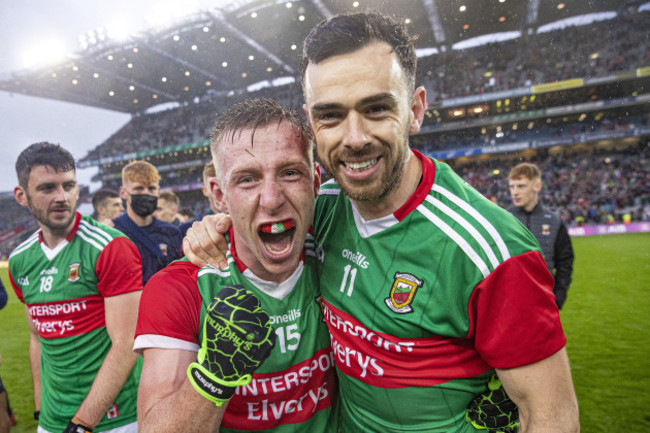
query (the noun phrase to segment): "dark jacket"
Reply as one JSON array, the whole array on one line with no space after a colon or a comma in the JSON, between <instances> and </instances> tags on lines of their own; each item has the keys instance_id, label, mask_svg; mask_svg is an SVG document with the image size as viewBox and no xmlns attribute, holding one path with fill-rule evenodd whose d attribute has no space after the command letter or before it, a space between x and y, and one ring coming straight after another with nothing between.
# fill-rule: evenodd
<instances>
[{"instance_id":1,"label":"dark jacket","mask_svg":"<svg viewBox=\"0 0 650 433\"><path fill-rule=\"evenodd\" d=\"M509 211L523 223L532 233L539 242L548 268L555 278L554 292L557 306L561 308L566 300L568 291L572 278L574 255L570 238L566 226L558 216L540 202L531 212L526 212L522 208L512 207Z\"/></svg>"},{"instance_id":2,"label":"dark jacket","mask_svg":"<svg viewBox=\"0 0 650 433\"><path fill-rule=\"evenodd\" d=\"M139 250L142 260L142 264L143 284L145 284L154 274L168 265L173 261L182 257L182 237L180 232L177 227L169 223L153 218L153 222L149 226L139 227L129 218L126 210L122 215L114 219L115 228L121 231L129 237ZM145 241L147 237L150 241Z\"/></svg>"}]
</instances>

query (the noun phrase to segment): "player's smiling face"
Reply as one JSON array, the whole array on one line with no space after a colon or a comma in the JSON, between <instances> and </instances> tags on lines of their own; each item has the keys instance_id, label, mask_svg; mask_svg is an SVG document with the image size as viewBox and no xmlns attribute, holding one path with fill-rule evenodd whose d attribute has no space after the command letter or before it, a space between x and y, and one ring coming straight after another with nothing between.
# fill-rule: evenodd
<instances>
[{"instance_id":1,"label":"player's smiling face","mask_svg":"<svg viewBox=\"0 0 650 433\"><path fill-rule=\"evenodd\" d=\"M334 176L348 196L357 201L373 201L382 199L399 187L409 154L408 143L408 134L417 132L419 124L413 113L413 104L419 93L412 94L403 70L388 44L378 41L351 53L335 56L307 67L304 83L306 109L316 141L319 158L325 169Z\"/></svg>"},{"instance_id":2,"label":"player's smiling face","mask_svg":"<svg viewBox=\"0 0 650 433\"><path fill-rule=\"evenodd\" d=\"M252 128L233 134L226 134L219 148L221 174L211 180L212 190L218 207L229 213L232 217L237 255L258 277L271 281L281 282L287 279L297 268L304 244L304 240L313 218L314 200L321 182L309 161L306 146L302 143L297 131L287 122L280 123L273 122L269 126L257 128L251 143Z\"/></svg>"},{"instance_id":3,"label":"player's smiling face","mask_svg":"<svg viewBox=\"0 0 650 433\"><path fill-rule=\"evenodd\" d=\"M43 229L47 229L53 232L64 232L71 228L75 218L75 213L79 195L79 191L74 171L58 172L49 166L35 166L30 172L26 191L21 188L15 192L18 202L22 205L28 207Z\"/></svg>"}]
</instances>

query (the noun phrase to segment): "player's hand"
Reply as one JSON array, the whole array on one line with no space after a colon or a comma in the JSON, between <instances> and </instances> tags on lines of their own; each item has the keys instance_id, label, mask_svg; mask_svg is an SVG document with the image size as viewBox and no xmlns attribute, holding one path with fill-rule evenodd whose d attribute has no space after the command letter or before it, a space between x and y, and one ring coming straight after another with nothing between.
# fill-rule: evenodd
<instances>
[{"instance_id":1,"label":"player's hand","mask_svg":"<svg viewBox=\"0 0 650 433\"><path fill-rule=\"evenodd\" d=\"M93 429L82 424L73 422L76 420L71 420L63 432L64 433L91 433Z\"/></svg>"},{"instance_id":2,"label":"player's hand","mask_svg":"<svg viewBox=\"0 0 650 433\"><path fill-rule=\"evenodd\" d=\"M195 265L202 267L208 264L221 269L227 269L226 254L228 250L228 245L226 241L225 236L232 224L230 216L224 213L205 216L201 221L197 221L193 223L191 228L189 228L183 241L183 251L186 257Z\"/></svg>"},{"instance_id":3,"label":"player's hand","mask_svg":"<svg viewBox=\"0 0 650 433\"><path fill-rule=\"evenodd\" d=\"M237 386L249 384L252 378L252 374L270 354L275 342L276 336L267 313L261 308L259 300L251 293L245 290L242 286L232 285L221 290L208 307L204 322L202 344L197 356L197 361L188 366L187 375L194 388L204 397L220 406L231 398Z\"/></svg>"},{"instance_id":4,"label":"player's hand","mask_svg":"<svg viewBox=\"0 0 650 433\"><path fill-rule=\"evenodd\" d=\"M518 409L515 403L510 399L497 376L495 374L490 380L486 391L478 395L471 401L466 410L466 420L472 424L476 429L484 430L488 433L517 433L519 429L519 418Z\"/></svg>"}]
</instances>

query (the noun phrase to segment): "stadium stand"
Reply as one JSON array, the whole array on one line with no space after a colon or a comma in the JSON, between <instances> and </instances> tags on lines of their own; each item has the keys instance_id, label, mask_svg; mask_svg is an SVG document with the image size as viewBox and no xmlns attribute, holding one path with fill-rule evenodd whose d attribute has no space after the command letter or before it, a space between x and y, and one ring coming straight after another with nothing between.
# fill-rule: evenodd
<instances>
[{"instance_id":1,"label":"stadium stand","mask_svg":"<svg viewBox=\"0 0 650 433\"><path fill-rule=\"evenodd\" d=\"M507 207L509 203L506 174L511 166L525 159L539 164L545 174L543 199L561 214L568 225L604 223L631 215L633 221L650 221L650 162L648 145L650 127L650 3L634 0L589 2L571 1L565 2L575 25L558 26L556 20L568 18L566 13L547 2L520 2L527 5L471 16L461 31L456 30L463 17L449 2L420 2L379 7L394 15L414 17L410 25L420 50L419 84L426 86L428 107L422 131L411 139L412 147L450 163L467 181L488 197ZM208 134L218 114L231 104L248 97L272 97L301 111L302 97L297 68L299 45L305 34L326 13L343 12L337 2L326 0L300 3L307 27L293 26L297 21L282 1L240 1L231 9L190 17L186 21L142 41L135 40L119 47L96 47L85 55L89 66L119 54L125 62L140 43L149 47L150 70L158 69L181 51L172 44L202 44L211 24L229 22L225 28L266 58L263 65L256 63L255 74L267 71L286 84L278 86L268 85L273 80L238 70L219 75L223 79L210 82L211 89L192 94L202 77L184 89L188 96L176 98L174 108L163 111L146 110L156 104L142 97L116 100L98 96L86 104L132 112L132 120L84 156L79 167L98 167L98 173L93 179L112 189L119 187L121 168L131 160L143 158L154 164L162 175L161 189L177 192L183 205L202 215L208 208L201 193L203 164L209 159ZM494 32L499 28L518 33L514 39L458 49L456 45ZM26 76L11 83L0 81L0 89L63 99L71 94L47 95L41 86L25 87ZM249 22L253 12L286 26L281 31L259 26ZM216 65L197 61L194 65L199 73ZM150 76L125 77L135 82L145 82ZM91 95L94 88L76 90ZM209 36L210 43L220 43L214 36ZM154 56L159 51L167 52L168 56ZM246 51L238 44L232 51Z\"/></svg>"}]
</instances>

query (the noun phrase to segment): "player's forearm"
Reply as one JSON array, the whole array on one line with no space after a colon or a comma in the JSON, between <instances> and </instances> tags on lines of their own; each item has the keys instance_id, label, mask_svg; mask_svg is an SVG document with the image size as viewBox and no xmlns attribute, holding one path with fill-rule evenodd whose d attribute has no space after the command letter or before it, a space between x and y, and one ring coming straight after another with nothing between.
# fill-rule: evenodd
<instances>
[{"instance_id":1,"label":"player's forearm","mask_svg":"<svg viewBox=\"0 0 650 433\"><path fill-rule=\"evenodd\" d=\"M30 332L29 358L32 373L34 397L34 411L40 411L41 385L41 358L40 341L38 340L38 336Z\"/></svg>"},{"instance_id":2,"label":"player's forearm","mask_svg":"<svg viewBox=\"0 0 650 433\"><path fill-rule=\"evenodd\" d=\"M114 344L108 353L97 374L88 394L76 412L76 416L93 427L97 425L116 398L133 368L136 360L136 356L132 351L129 344Z\"/></svg>"},{"instance_id":3,"label":"player's forearm","mask_svg":"<svg viewBox=\"0 0 650 433\"><path fill-rule=\"evenodd\" d=\"M575 411L569 410L564 410L554 414L546 413L546 414L530 412L519 407L520 421L520 428L519 433L578 433L580 429L577 407Z\"/></svg>"},{"instance_id":4,"label":"player's forearm","mask_svg":"<svg viewBox=\"0 0 650 433\"><path fill-rule=\"evenodd\" d=\"M198 394L186 379L181 388L154 402L147 401L147 395L139 395L138 408L138 427L140 433L173 433L181 431L185 433L217 432L227 404L219 407Z\"/></svg>"}]
</instances>

